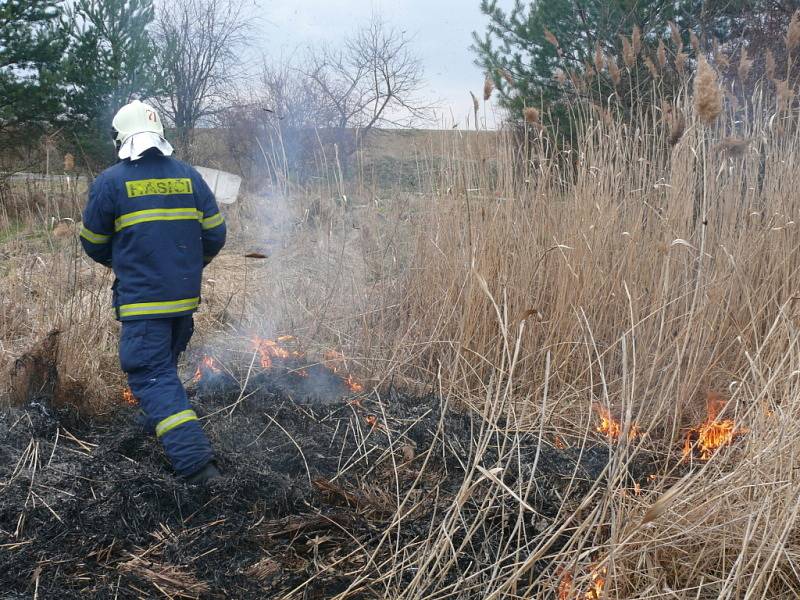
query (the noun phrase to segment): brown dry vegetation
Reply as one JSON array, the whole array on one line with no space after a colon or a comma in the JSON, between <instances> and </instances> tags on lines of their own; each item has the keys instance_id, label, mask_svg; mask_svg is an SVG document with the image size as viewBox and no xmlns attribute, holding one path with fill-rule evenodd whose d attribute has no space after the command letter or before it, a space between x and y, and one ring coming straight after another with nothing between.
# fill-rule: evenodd
<instances>
[{"instance_id":1,"label":"brown dry vegetation","mask_svg":"<svg viewBox=\"0 0 800 600\"><path fill-rule=\"evenodd\" d=\"M465 144L453 135L441 137L444 160L422 164L426 193L382 195L358 181L344 182L335 177L285 196L252 194L226 212L233 238L225 253L207 270L195 348L232 348L247 342L245 332L294 334L308 346L339 347L370 385L436 386L452 406L475 409L484 424L465 460L467 475L442 522L423 545L397 550L394 562L364 569L387 598L416 598L449 570L458 551L451 540L467 539L484 525L480 519L508 500L519 509L503 518L520 523L533 518L522 499L535 481L504 484L504 467L516 459L515 430L537 430L542 445L581 445L598 437L595 405L608 408L623 430L603 484L596 484L582 506L565 508L555 528L533 542L513 535L500 552L515 558L506 570L464 572L462 591L479 587L486 599L527 597L518 582L565 532L571 540L550 559L560 565L565 577L536 583L549 597L578 598L602 574L607 598L788 598L800 595L800 477L794 465L800 451L800 342L797 321L800 197L800 124L796 107L778 114L765 93L737 113L714 117L718 102L698 105L701 122L684 96L685 133L677 140L657 108L631 125L585 113L580 141L567 158L549 151L544 130L533 130L522 161L515 141L498 135L494 146ZM120 400L122 381L115 358L117 329L109 308L110 273L83 258L71 225L54 227L74 213L79 192L55 195L33 188L5 191L0 219L0 368L4 374L21 354L54 327L62 331L59 375L86 388L80 402L100 413ZM708 392L726 399L721 417L732 418L743 433L734 443L687 470L681 462L684 435L705 418ZM627 489L624 464L646 453L654 463L651 489ZM387 545L412 501L397 497L397 516L386 532ZM739 152L725 152L721 141L734 135L752 141ZM482 506L475 521L460 518L467 501ZM500 458L491 464L483 463L490 447ZM400 572L414 572L411 584L401 584ZM268 255L266 260L244 258L252 250ZM473 498L479 480L491 490Z\"/></svg>"}]
</instances>

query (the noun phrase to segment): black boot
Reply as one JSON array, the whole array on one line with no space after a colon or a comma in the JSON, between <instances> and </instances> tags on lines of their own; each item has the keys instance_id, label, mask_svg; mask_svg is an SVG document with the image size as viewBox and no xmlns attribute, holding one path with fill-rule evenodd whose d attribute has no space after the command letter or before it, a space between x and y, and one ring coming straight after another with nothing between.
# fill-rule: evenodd
<instances>
[{"instance_id":1,"label":"black boot","mask_svg":"<svg viewBox=\"0 0 800 600\"><path fill-rule=\"evenodd\" d=\"M201 485L205 486L214 481L220 480L222 478L222 474L214 461L210 461L201 469L186 478L187 483L194 485Z\"/></svg>"}]
</instances>

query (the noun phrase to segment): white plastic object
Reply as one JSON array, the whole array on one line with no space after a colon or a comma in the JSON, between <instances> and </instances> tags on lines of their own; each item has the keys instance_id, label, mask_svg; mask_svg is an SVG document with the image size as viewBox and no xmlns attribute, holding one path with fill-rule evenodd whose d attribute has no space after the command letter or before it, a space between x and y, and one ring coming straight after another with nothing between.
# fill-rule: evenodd
<instances>
[{"instance_id":1,"label":"white plastic object","mask_svg":"<svg viewBox=\"0 0 800 600\"><path fill-rule=\"evenodd\" d=\"M242 178L234 174L210 168L195 166L194 168L199 172L214 194L218 202L224 204L232 204L236 201L241 184Z\"/></svg>"}]
</instances>

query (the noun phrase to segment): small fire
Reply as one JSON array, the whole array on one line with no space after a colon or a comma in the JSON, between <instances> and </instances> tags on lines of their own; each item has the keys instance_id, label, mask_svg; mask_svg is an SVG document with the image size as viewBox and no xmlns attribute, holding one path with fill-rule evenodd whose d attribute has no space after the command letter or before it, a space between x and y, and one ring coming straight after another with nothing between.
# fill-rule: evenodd
<instances>
[{"instance_id":1,"label":"small fire","mask_svg":"<svg viewBox=\"0 0 800 600\"><path fill-rule=\"evenodd\" d=\"M558 588L558 600L572 600L573 582L573 578L571 574L566 571L562 576L559 583Z\"/></svg>"},{"instance_id":2,"label":"small fire","mask_svg":"<svg viewBox=\"0 0 800 600\"><path fill-rule=\"evenodd\" d=\"M123 402L129 405L136 405L137 401L129 387L122 392L122 398Z\"/></svg>"},{"instance_id":3,"label":"small fire","mask_svg":"<svg viewBox=\"0 0 800 600\"><path fill-rule=\"evenodd\" d=\"M214 373L219 373L220 369L212 357L208 356L204 356L199 365L197 365L197 369L194 373L194 377L191 379L196 383L202 379L204 374L209 372Z\"/></svg>"},{"instance_id":4,"label":"small fire","mask_svg":"<svg viewBox=\"0 0 800 600\"><path fill-rule=\"evenodd\" d=\"M688 459L692 454L694 447L698 448L700 453L700 459L704 461L710 460L717 449L731 444L736 436L746 433L747 429L737 427L733 419L718 419L719 415L727 402L715 392L709 392L707 399L707 418L702 424L689 430L686 435L683 450L683 458Z\"/></svg>"},{"instance_id":5,"label":"small fire","mask_svg":"<svg viewBox=\"0 0 800 600\"><path fill-rule=\"evenodd\" d=\"M614 418L606 407L599 403L595 403L594 407L600 419L600 422L595 431L603 434L611 440L618 440L622 434L622 426L620 422ZM634 439L640 435L640 430L636 424L632 424L628 434L629 439Z\"/></svg>"},{"instance_id":6,"label":"small fire","mask_svg":"<svg viewBox=\"0 0 800 600\"><path fill-rule=\"evenodd\" d=\"M301 352L286 349L278 342L291 342L297 339L292 336L279 336L276 341L270 339L266 339L255 336L252 339L252 345L259 355L261 368L270 369L273 365L273 359L301 358L305 355Z\"/></svg>"},{"instance_id":7,"label":"small fire","mask_svg":"<svg viewBox=\"0 0 800 600\"><path fill-rule=\"evenodd\" d=\"M587 591L585 596L586 600L600 600L606 581L607 567L598 568L594 567L591 572L590 575L592 582L589 590Z\"/></svg>"},{"instance_id":8,"label":"small fire","mask_svg":"<svg viewBox=\"0 0 800 600\"><path fill-rule=\"evenodd\" d=\"M214 373L220 373L220 368L216 366L216 364L213 358L209 356L204 356L197 368L197 369L193 377L193 382L198 382L202 380L205 373L209 372Z\"/></svg>"},{"instance_id":9,"label":"small fire","mask_svg":"<svg viewBox=\"0 0 800 600\"><path fill-rule=\"evenodd\" d=\"M364 391L364 386L359 382L355 378L352 374L348 374L347 378L344 381L345 385L354 393L359 393Z\"/></svg>"},{"instance_id":10,"label":"small fire","mask_svg":"<svg viewBox=\"0 0 800 600\"><path fill-rule=\"evenodd\" d=\"M336 373L344 366L345 362L344 356L341 352L331 349L324 352L323 357L325 364L332 372Z\"/></svg>"},{"instance_id":11,"label":"small fire","mask_svg":"<svg viewBox=\"0 0 800 600\"><path fill-rule=\"evenodd\" d=\"M607 568L592 566L590 573L591 582L588 589L583 593L574 589L574 578L570 573L564 572L560 579L557 591L558 595L558 600L599 600L602 596L606 581Z\"/></svg>"}]
</instances>

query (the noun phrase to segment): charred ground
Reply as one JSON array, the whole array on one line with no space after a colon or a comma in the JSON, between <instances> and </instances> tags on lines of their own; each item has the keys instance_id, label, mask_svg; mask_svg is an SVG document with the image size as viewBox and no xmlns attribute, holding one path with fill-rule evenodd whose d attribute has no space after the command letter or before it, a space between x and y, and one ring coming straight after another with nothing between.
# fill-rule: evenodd
<instances>
[{"instance_id":1,"label":"charred ground","mask_svg":"<svg viewBox=\"0 0 800 600\"><path fill-rule=\"evenodd\" d=\"M393 390L352 395L340 379L326 376L327 387L302 388L309 375L263 373L252 377L244 391L234 379L224 375L202 381L192 399L220 456L226 479L209 489L191 487L172 476L159 445L137 422L136 407L120 407L110 420L92 421L68 409L53 409L45 397L0 413L0 583L4 597L75 598L134 598L165 594L171 597L268 597L329 598L350 588L349 598L382 598L387 571L401 581L415 574L386 567L398 545L411 549L425 543L447 513L464 480L481 417L452 409L434 395L408 396ZM536 481L525 500L537 512L526 516L520 535L532 543L568 503L576 506L607 467L610 447L603 445L558 449L538 444L535 436L523 436L518 464L505 470L505 483L513 487L520 481ZM431 598L458 584L461 569L477 560L491 565L520 508L510 505L487 515L482 528L463 544L446 580L440 581ZM474 487L461 511L477 511L489 487L485 482ZM481 461L486 470L495 467L500 451L490 447ZM403 498L409 498L400 527L394 520ZM632 481L646 481L645 465L630 474ZM536 572L552 568L544 558ZM476 597L467 591L455 597ZM392 527L391 543L384 534Z\"/></svg>"}]
</instances>

